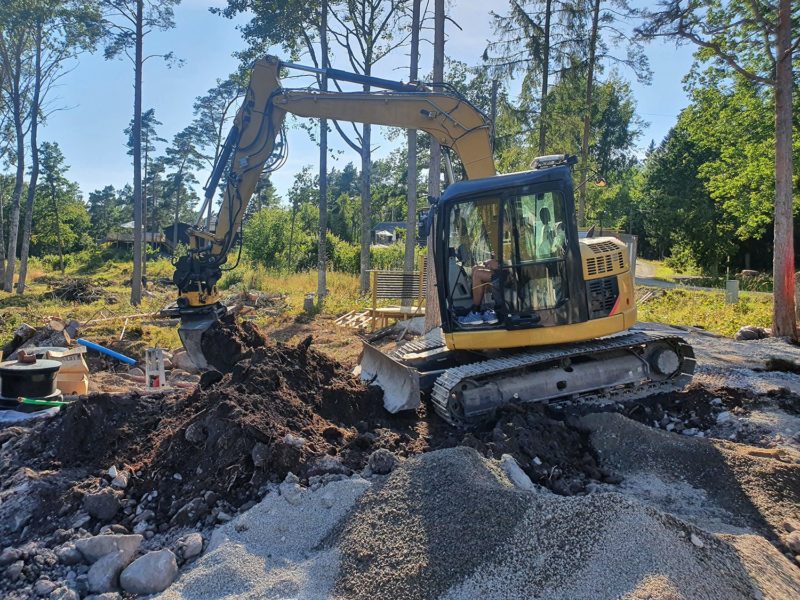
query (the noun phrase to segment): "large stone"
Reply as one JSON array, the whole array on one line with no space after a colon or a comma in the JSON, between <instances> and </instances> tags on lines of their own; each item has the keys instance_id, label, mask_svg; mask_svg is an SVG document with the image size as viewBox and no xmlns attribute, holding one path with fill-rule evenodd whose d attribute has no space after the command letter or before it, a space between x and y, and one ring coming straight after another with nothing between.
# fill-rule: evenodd
<instances>
[{"instance_id":1,"label":"large stone","mask_svg":"<svg viewBox=\"0 0 800 600\"><path fill-rule=\"evenodd\" d=\"M34 593L41 597L45 597L50 595L58 586L52 581L48 579L39 579L36 583L33 588Z\"/></svg>"},{"instance_id":2,"label":"large stone","mask_svg":"<svg viewBox=\"0 0 800 600\"><path fill-rule=\"evenodd\" d=\"M103 535L80 539L75 542L76 547L88 562L93 563L104 556L114 552L121 551L129 552L132 556L138 549L143 540L143 536L136 534L131 535Z\"/></svg>"},{"instance_id":3,"label":"large stone","mask_svg":"<svg viewBox=\"0 0 800 600\"><path fill-rule=\"evenodd\" d=\"M368 466L372 473L379 474L386 474L390 473L398 462L398 458L388 450L384 448L380 448L371 454L368 460Z\"/></svg>"},{"instance_id":4,"label":"large stone","mask_svg":"<svg viewBox=\"0 0 800 600\"><path fill-rule=\"evenodd\" d=\"M792 552L796 554L800 554L800 531L797 530L792 532L787 536L786 540L786 544Z\"/></svg>"},{"instance_id":5,"label":"large stone","mask_svg":"<svg viewBox=\"0 0 800 600\"><path fill-rule=\"evenodd\" d=\"M0 555L0 567L8 565L17 561L22 557L21 551L15 548L8 547L4 549Z\"/></svg>"},{"instance_id":6,"label":"large stone","mask_svg":"<svg viewBox=\"0 0 800 600\"><path fill-rule=\"evenodd\" d=\"M334 474L349 475L353 472L342 463L340 459L326 454L316 459L310 467L307 473L308 477L319 476L327 474Z\"/></svg>"},{"instance_id":7,"label":"large stone","mask_svg":"<svg viewBox=\"0 0 800 600\"><path fill-rule=\"evenodd\" d=\"M55 588L50 594L49 597L50 600L79 600L80 596L76 591L70 588L65 586Z\"/></svg>"},{"instance_id":8,"label":"large stone","mask_svg":"<svg viewBox=\"0 0 800 600\"><path fill-rule=\"evenodd\" d=\"M199 533L196 532L188 535L183 541L183 558L188 559L197 556L202 552L203 546L203 536Z\"/></svg>"},{"instance_id":9,"label":"large stone","mask_svg":"<svg viewBox=\"0 0 800 600\"><path fill-rule=\"evenodd\" d=\"M18 580L25 565L25 563L21 560L19 560L6 567L5 574L5 578L13 582Z\"/></svg>"},{"instance_id":10,"label":"large stone","mask_svg":"<svg viewBox=\"0 0 800 600\"><path fill-rule=\"evenodd\" d=\"M92 565L87 575L87 582L89 591L99 593L114 591L119 588L119 580L120 574L130 563L134 553L126 550L120 550L109 554L105 555Z\"/></svg>"},{"instance_id":11,"label":"large stone","mask_svg":"<svg viewBox=\"0 0 800 600\"><path fill-rule=\"evenodd\" d=\"M121 574L120 581L123 590L130 593L143 595L161 592L171 585L178 573L178 568L175 556L170 550L165 549L148 553L131 563Z\"/></svg>"},{"instance_id":12,"label":"large stone","mask_svg":"<svg viewBox=\"0 0 800 600\"><path fill-rule=\"evenodd\" d=\"M195 374L200 372L200 369L193 363L188 354L184 351L178 351L173 354L172 364L173 368L183 370Z\"/></svg>"},{"instance_id":13,"label":"large stone","mask_svg":"<svg viewBox=\"0 0 800 600\"><path fill-rule=\"evenodd\" d=\"M96 493L88 494L84 497L84 508L90 516L102 521L109 521L116 515L120 508L120 501L114 492L109 489L104 489Z\"/></svg>"},{"instance_id":14,"label":"large stone","mask_svg":"<svg viewBox=\"0 0 800 600\"><path fill-rule=\"evenodd\" d=\"M62 564L70 566L83 562L84 558L82 554L73 543L68 543L59 547L54 551L58 559Z\"/></svg>"}]
</instances>

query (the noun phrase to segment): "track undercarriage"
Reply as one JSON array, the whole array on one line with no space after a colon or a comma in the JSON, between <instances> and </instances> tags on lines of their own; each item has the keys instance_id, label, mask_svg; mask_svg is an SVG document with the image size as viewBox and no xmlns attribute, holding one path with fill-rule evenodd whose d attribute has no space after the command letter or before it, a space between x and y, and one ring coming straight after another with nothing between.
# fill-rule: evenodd
<instances>
[{"instance_id":1,"label":"track undercarriage","mask_svg":"<svg viewBox=\"0 0 800 600\"><path fill-rule=\"evenodd\" d=\"M392 411L415 408L426 393L438 415L455 426L469 426L479 423L504 405L538 402L593 401L662 392L683 387L691 378L695 364L693 349L681 337L640 332L628 332L586 342L512 352L480 353L448 350L440 337L411 342L386 355L366 343L361 377L384 388L386 407Z\"/></svg>"}]
</instances>

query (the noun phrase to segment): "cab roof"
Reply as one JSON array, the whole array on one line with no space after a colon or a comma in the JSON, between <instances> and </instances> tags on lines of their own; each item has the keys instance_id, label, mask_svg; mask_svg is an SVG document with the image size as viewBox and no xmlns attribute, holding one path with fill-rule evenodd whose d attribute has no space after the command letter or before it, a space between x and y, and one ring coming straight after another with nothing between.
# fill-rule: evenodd
<instances>
[{"instance_id":1,"label":"cab roof","mask_svg":"<svg viewBox=\"0 0 800 600\"><path fill-rule=\"evenodd\" d=\"M559 165L557 166L478 179L460 181L448 186L441 197L440 204L447 204L458 201L470 196L485 195L492 192L510 188L521 187L550 182L571 182L572 174L568 165Z\"/></svg>"}]
</instances>

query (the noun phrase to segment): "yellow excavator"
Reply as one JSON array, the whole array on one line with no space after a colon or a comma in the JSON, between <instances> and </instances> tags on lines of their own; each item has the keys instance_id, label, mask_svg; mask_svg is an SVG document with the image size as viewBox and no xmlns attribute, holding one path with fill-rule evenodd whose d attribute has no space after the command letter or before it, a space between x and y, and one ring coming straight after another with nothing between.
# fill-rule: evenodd
<instances>
[{"instance_id":1,"label":"yellow excavator","mask_svg":"<svg viewBox=\"0 0 800 600\"><path fill-rule=\"evenodd\" d=\"M416 408L426 393L439 416L456 426L478 422L505 404L615 397L653 392L684 385L693 373L695 361L691 347L680 337L628 331L636 322L633 272L627 244L614 237L595 237L578 233L571 172L575 157L556 155L537 158L530 171L498 176L492 154L492 122L451 87L436 92L418 83L403 83L331 69L307 67L266 57L255 63L245 98L207 185L205 201L197 223L184 231L188 253L177 261L173 280L180 293L172 313L181 318L180 337L191 359L202 368L208 367L203 351L203 335L225 312L216 285L239 235L246 207L263 172L278 168L286 156L284 121L286 114L425 130L459 158L467 179L448 186L440 198L430 198L430 208L421 228L423 238L433 236L433 256L428 265L435 270L442 328L387 354L365 342L360 369L362 379L383 387L385 407L392 412ZM279 78L281 68L298 69L381 89L369 92L333 92L282 88ZM212 219L212 201L224 174L224 196L216 217Z\"/></svg>"}]
</instances>

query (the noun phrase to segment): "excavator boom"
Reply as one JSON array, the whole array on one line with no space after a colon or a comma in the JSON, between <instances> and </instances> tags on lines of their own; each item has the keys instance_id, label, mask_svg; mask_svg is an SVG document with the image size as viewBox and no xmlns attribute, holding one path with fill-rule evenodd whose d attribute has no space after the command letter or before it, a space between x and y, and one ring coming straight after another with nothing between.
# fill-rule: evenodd
<instances>
[{"instance_id":1,"label":"excavator boom","mask_svg":"<svg viewBox=\"0 0 800 600\"><path fill-rule=\"evenodd\" d=\"M180 337L192 360L202 368L207 366L202 349L202 337L225 310L220 304L216 286L241 227L246 208L263 172L277 168L285 156L283 129L286 114L391 126L425 131L458 155L469 180L496 175L492 154L492 124L481 112L457 93L450 91L431 91L418 84L406 84L329 69L322 70L285 63L269 56L255 63L244 101L234 120L233 126L206 188L206 196L198 223L188 231L188 254L178 260L173 280L180 292L175 311L181 318ZM279 79L280 67L299 68L309 71L324 71L329 77L391 89L371 92L329 92L283 89ZM211 219L210 208L223 175L227 175L223 199L215 219ZM208 210L204 225L202 215Z\"/></svg>"}]
</instances>

